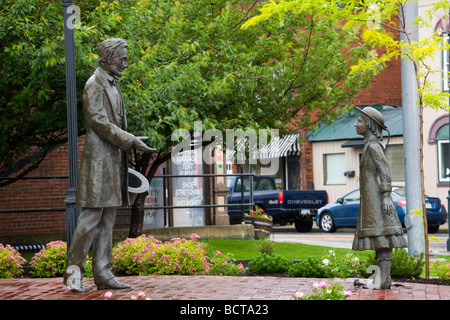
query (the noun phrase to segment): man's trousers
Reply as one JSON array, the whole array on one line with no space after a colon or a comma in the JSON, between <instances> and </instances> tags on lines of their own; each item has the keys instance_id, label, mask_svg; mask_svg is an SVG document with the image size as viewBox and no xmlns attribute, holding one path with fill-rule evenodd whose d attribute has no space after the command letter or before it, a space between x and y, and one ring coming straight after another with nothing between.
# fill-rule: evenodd
<instances>
[{"instance_id":1,"label":"man's trousers","mask_svg":"<svg viewBox=\"0 0 450 320\"><path fill-rule=\"evenodd\" d=\"M79 268L80 272L80 278L84 276L86 258L92 244L92 266L94 281L97 285L102 283L114 277L110 269L110 263L112 247L112 234L116 216L117 207L109 207L107 208L83 208L77 222L67 259L66 267L75 266Z\"/></svg>"}]
</instances>

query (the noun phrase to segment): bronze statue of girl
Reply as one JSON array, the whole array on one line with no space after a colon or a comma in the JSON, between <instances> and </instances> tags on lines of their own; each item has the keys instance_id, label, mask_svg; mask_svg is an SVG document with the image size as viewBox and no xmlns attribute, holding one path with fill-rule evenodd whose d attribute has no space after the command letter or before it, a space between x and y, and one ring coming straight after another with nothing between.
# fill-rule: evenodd
<instances>
[{"instance_id":1,"label":"bronze statue of girl","mask_svg":"<svg viewBox=\"0 0 450 320\"><path fill-rule=\"evenodd\" d=\"M382 130L387 130L382 114L372 107L367 107L363 109L356 108L359 112L359 118L355 125L357 133L364 136L364 146L360 163L360 209L352 248L359 251L370 250L375 250L380 273L380 282L374 289L389 289L391 284L390 269L392 258L392 248L398 248L407 247L407 242L403 234L403 229L399 220L391 195L392 188L390 171L385 154L385 147L381 144L382 136Z\"/></svg>"}]
</instances>

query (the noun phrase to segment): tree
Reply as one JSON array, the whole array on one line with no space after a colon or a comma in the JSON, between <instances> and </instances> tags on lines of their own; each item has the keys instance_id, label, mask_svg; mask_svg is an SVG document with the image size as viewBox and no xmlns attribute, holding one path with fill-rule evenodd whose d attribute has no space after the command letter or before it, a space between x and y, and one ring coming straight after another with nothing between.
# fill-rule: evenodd
<instances>
[{"instance_id":1,"label":"tree","mask_svg":"<svg viewBox=\"0 0 450 320\"><path fill-rule=\"evenodd\" d=\"M408 27L405 21L404 8L412 1L400 0L349 1L309 0L294 0L289 2L281 1L277 3L272 2L261 8L261 14L248 21L244 27L253 25L267 20L274 16L282 16L287 13L292 14L302 14L306 12L330 16L344 24L344 29L356 29L362 31L361 36L363 40L374 48L382 48L383 50L373 51L373 56L368 60L359 62L351 67L353 73L363 70L379 70L387 61L399 57L411 61L415 70L419 98L416 104L420 109L420 170L422 190L422 203L423 207L412 210L414 214L421 214L423 223L425 238L426 274L429 278L429 260L428 237L426 213L423 162L423 111L424 107L449 110L448 102L450 94L443 91L428 79L433 72L429 62L443 50L449 50L450 46L442 38L440 29L428 37L423 37L417 41L413 40L412 33L417 31ZM441 10L448 13L449 7L448 1L437 1L431 5L425 15L416 17L413 23L419 27L431 27L432 16ZM404 34L407 41L396 40L393 32ZM393 21L399 21L398 25Z\"/></svg>"},{"instance_id":2,"label":"tree","mask_svg":"<svg viewBox=\"0 0 450 320\"><path fill-rule=\"evenodd\" d=\"M137 135L150 137L146 142L159 150L155 159L136 153L135 167L151 180L158 166L169 159L171 149L180 142L171 140L172 132L180 128L192 131L195 120L201 120L203 129L255 129L282 128L301 113L299 128L309 128L322 120L329 121L348 110L348 101L368 85L374 74L373 69L350 72L350 67L371 57L370 47L358 38L359 32L353 28L344 28L333 19L316 14L286 14L283 20L268 20L251 29L243 30L240 25L257 14L261 4L256 0L208 1L204 0L180 1L125 0L120 2L82 1L75 3L81 8L81 28L75 29L78 95L82 92L83 85L96 66L96 50L98 42L108 37L122 37L128 41L130 66L121 79L121 87L127 107L129 130ZM63 74L62 18L54 12L60 12L59 4L42 0L33 5L21 0L1 5L0 36L2 52L0 64L9 68L0 70L0 75L11 75L1 86L7 92L13 83L17 88L17 95L23 95L21 104L16 103L16 94L9 93L1 104L2 111L8 112L2 121L10 125L1 132L10 140L0 142L2 150L11 150L8 155L2 154L0 162L11 165L34 145L43 148L33 135L16 138L27 143L19 150L11 142L11 133L17 131L18 122L11 124L11 105L22 115L27 111L57 109L53 133L60 135L65 131ZM133 207L130 235L136 237L143 212L143 196L139 196ZM36 78L40 79L32 91L22 92L19 85L28 81L35 83ZM28 126L38 132L40 122L29 123L24 116L21 126ZM18 84L10 79L20 71L23 75L23 82ZM18 69L8 64L16 55L20 56ZM48 131L38 135L50 145ZM11 25L19 25L17 32L7 33ZM39 57L41 63L32 62L32 54ZM38 95L42 97L38 102L32 98Z\"/></svg>"}]
</instances>

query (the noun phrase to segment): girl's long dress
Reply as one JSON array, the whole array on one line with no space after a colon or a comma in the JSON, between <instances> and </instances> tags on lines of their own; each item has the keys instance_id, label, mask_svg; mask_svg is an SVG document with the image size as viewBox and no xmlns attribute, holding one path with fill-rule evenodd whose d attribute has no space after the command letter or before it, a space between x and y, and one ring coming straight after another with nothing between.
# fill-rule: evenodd
<instances>
[{"instance_id":1,"label":"girl's long dress","mask_svg":"<svg viewBox=\"0 0 450 320\"><path fill-rule=\"evenodd\" d=\"M389 167L384 154L384 148L378 140L371 140L366 142L363 150L360 167L360 207L353 244L353 250L363 251L364 250L376 250L384 248L400 248L407 247L407 242L403 234L403 229L399 220L398 215L395 209L388 213L383 212L383 193L390 193L392 189Z\"/></svg>"}]
</instances>

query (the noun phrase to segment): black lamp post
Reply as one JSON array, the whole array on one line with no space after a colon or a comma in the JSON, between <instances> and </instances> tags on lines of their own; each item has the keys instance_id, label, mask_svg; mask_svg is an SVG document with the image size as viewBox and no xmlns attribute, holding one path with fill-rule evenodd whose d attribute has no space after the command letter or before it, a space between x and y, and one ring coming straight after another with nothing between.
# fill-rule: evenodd
<instances>
[{"instance_id":1,"label":"black lamp post","mask_svg":"<svg viewBox=\"0 0 450 320\"><path fill-rule=\"evenodd\" d=\"M68 24L69 19L74 17L72 17L73 0L63 0L64 18L65 57L66 75L67 118L68 140L69 172L69 188L67 191L67 197L64 201L66 205L66 237L67 247L69 248L71 243L73 231L75 230L77 220L80 212L79 208L75 207L75 201L77 185L78 171L78 146L77 139L78 135L77 128L77 109L76 86L75 55L74 29L72 24Z\"/></svg>"}]
</instances>

